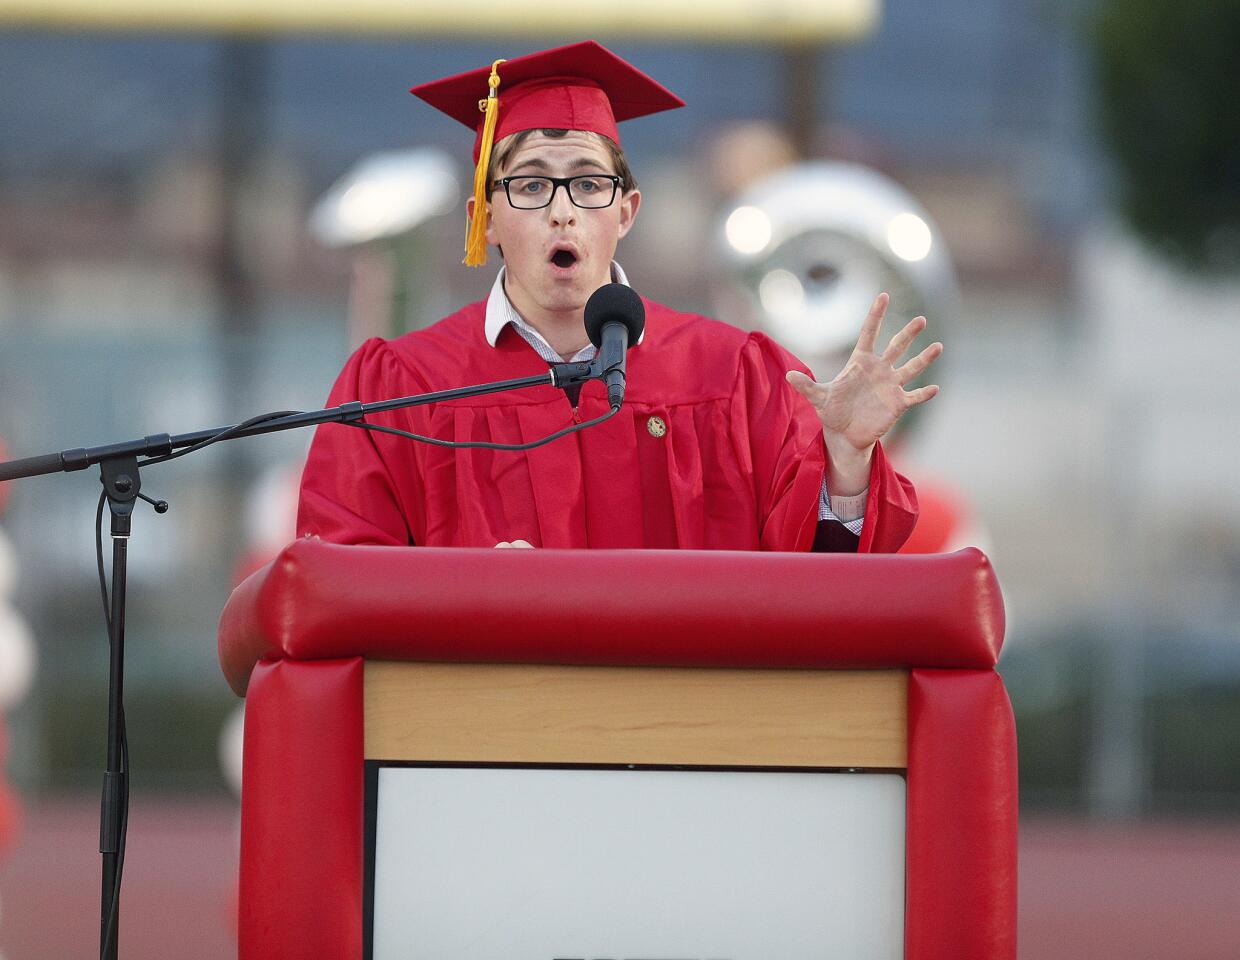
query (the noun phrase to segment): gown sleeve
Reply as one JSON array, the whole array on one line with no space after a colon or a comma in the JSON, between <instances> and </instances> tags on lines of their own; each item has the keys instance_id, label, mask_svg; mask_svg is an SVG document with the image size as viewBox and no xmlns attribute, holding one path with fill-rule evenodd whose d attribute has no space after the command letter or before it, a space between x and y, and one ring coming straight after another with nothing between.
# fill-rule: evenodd
<instances>
[{"instance_id":1,"label":"gown sleeve","mask_svg":"<svg viewBox=\"0 0 1240 960\"><path fill-rule=\"evenodd\" d=\"M894 469L887 458L881 443L876 443L871 466L869 491L865 507L865 519L858 546L858 552L894 553L909 539L918 516L918 503L913 483Z\"/></svg>"},{"instance_id":2,"label":"gown sleeve","mask_svg":"<svg viewBox=\"0 0 1240 960\"><path fill-rule=\"evenodd\" d=\"M302 476L297 523L298 536L315 536L328 541L345 544L408 545L414 543L401 507L401 498L395 477L400 475L377 442L381 434L332 422L318 426ZM329 395L329 407L356 400L367 402L404 395L393 385L395 363L383 339L367 340L347 362Z\"/></svg>"},{"instance_id":3,"label":"gown sleeve","mask_svg":"<svg viewBox=\"0 0 1240 960\"><path fill-rule=\"evenodd\" d=\"M802 363L763 334L753 332L742 350L732 408L732 428L739 455L750 457L758 514L761 549L796 551L853 549L849 539L819 536L818 509L827 456L820 423L812 409L785 380L785 373L792 368L810 373ZM875 445L862 532L855 548L858 552L894 552L906 541L916 521L917 505L912 483L893 470L880 444Z\"/></svg>"}]
</instances>

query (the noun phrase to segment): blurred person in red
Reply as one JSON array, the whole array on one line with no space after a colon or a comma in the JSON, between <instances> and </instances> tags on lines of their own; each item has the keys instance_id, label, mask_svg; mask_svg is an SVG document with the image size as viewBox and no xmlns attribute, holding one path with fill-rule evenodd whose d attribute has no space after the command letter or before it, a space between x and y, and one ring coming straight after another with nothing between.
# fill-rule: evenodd
<instances>
[{"instance_id":1,"label":"blurred person in red","mask_svg":"<svg viewBox=\"0 0 1240 960\"><path fill-rule=\"evenodd\" d=\"M8 757L8 739L4 715L19 704L28 691L33 679L35 656L33 640L24 621L9 601L16 580L16 557L7 536L0 529L0 861L16 841L21 821L22 808L18 796L7 781L5 770ZM9 483L3 481L0 485L0 516L7 504ZM0 438L0 462L9 457L4 442Z\"/></svg>"},{"instance_id":2,"label":"blurred person in red","mask_svg":"<svg viewBox=\"0 0 1240 960\"><path fill-rule=\"evenodd\" d=\"M906 541L917 517L913 486L890 467L879 442L906 410L935 396L938 386L904 389L943 352L938 342L899 363L926 321L915 317L878 353L877 340L888 297L878 294L844 370L830 383L816 384L805 366L768 337L647 301L644 336L630 350L623 412L598 426L525 453L433 446L337 424L319 428L303 475L297 533L337 542L395 545L807 550L894 552ZM482 266L492 245L505 260L489 296L430 326L393 340L370 339L349 359L328 403L365 402L547 372L548 364L594 358L583 321L587 298L608 282L629 283L613 254L634 225L642 197L621 147L616 123L684 105L675 95L594 41L521 57L415 87L412 93L475 130L476 192L467 205L470 226L465 263ZM368 416L368 421L447 441L523 444L608 412L607 400L592 382L583 389L538 387Z\"/></svg>"}]
</instances>

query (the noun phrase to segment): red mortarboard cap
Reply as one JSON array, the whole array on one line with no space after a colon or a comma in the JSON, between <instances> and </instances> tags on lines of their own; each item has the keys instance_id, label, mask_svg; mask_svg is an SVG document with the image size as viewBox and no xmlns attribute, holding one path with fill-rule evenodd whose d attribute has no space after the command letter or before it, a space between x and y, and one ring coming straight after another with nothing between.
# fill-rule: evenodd
<instances>
[{"instance_id":1,"label":"red mortarboard cap","mask_svg":"<svg viewBox=\"0 0 1240 960\"><path fill-rule=\"evenodd\" d=\"M498 117L493 142L520 130L548 128L593 131L620 143L617 122L684 106L682 99L595 41L585 41L508 60L499 64ZM491 67L485 67L413 87L410 92L475 131L474 160L479 160L484 118L479 102L487 97Z\"/></svg>"},{"instance_id":2,"label":"red mortarboard cap","mask_svg":"<svg viewBox=\"0 0 1240 960\"><path fill-rule=\"evenodd\" d=\"M599 133L620 144L617 122L683 106L683 101L639 70L594 41L586 41L509 60L497 60L490 66L410 88L413 94L476 131L473 155L475 164L474 196L475 210L485 210L486 175L493 146L508 135L528 129L566 129ZM465 264L476 266L486 264L485 216L474 215L467 233Z\"/></svg>"}]
</instances>

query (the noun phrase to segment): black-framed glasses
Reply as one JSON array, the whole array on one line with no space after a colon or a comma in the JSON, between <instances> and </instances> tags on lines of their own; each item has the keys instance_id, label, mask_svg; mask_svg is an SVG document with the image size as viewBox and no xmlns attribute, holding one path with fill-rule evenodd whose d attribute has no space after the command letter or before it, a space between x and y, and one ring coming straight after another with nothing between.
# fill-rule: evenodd
<instances>
[{"instance_id":1,"label":"black-framed glasses","mask_svg":"<svg viewBox=\"0 0 1240 960\"><path fill-rule=\"evenodd\" d=\"M545 208L552 203L556 190L561 187L565 189L572 204L582 209L595 209L606 208L613 203L622 180L618 175L587 174L563 178L543 176L521 176L507 177L494 181L493 186L503 186L510 205L515 208L531 210Z\"/></svg>"}]
</instances>

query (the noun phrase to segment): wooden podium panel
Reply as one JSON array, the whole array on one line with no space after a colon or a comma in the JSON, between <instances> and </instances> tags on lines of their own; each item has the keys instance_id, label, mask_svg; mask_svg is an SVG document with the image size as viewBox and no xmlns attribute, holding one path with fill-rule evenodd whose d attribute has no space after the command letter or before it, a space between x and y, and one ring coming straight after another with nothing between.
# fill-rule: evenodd
<instances>
[{"instance_id":1,"label":"wooden podium panel","mask_svg":"<svg viewBox=\"0 0 1240 960\"><path fill-rule=\"evenodd\" d=\"M908 670L861 671L749 670L659 667L594 667L517 664L469 664L369 661L364 664L364 747L366 759L387 761L641 764L904 769L907 765Z\"/></svg>"},{"instance_id":2,"label":"wooden podium panel","mask_svg":"<svg viewBox=\"0 0 1240 960\"><path fill-rule=\"evenodd\" d=\"M896 960L904 956L905 829L909 672L905 670L846 671L696 667L445 663L373 660L362 663L363 750L367 769L362 960L477 956L481 960L614 956L863 956Z\"/></svg>"}]
</instances>

